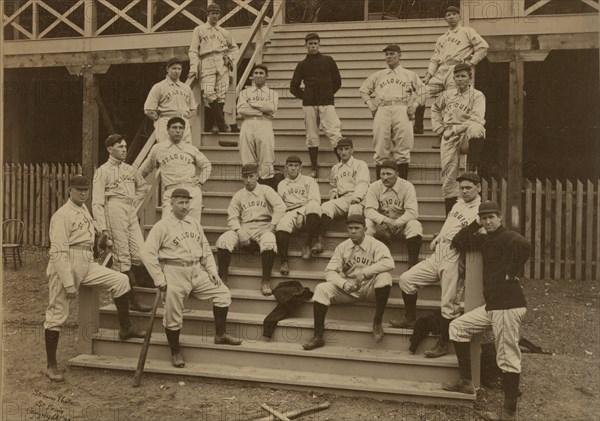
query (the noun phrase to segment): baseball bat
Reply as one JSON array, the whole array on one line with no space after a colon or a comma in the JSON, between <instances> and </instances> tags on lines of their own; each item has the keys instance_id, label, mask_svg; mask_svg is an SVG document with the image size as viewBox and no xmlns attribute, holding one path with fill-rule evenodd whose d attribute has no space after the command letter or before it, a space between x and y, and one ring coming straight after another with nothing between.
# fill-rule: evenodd
<instances>
[{"instance_id":1,"label":"baseball bat","mask_svg":"<svg viewBox=\"0 0 600 421\"><path fill-rule=\"evenodd\" d=\"M133 387L139 387L140 385L150 343L151 336L155 319L158 306L161 299L161 290L157 288L157 290L150 317L149 324L140 353L136 370L134 376L133 383Z\"/></svg>"},{"instance_id":2,"label":"baseball bat","mask_svg":"<svg viewBox=\"0 0 600 421\"><path fill-rule=\"evenodd\" d=\"M291 419L293 419L310 412L314 412L324 410L330 407L330 402L326 402L315 406L298 410L288 412L281 414ZM256 421L271 421L273 418L273 416L270 416L262 418Z\"/></svg>"}]
</instances>

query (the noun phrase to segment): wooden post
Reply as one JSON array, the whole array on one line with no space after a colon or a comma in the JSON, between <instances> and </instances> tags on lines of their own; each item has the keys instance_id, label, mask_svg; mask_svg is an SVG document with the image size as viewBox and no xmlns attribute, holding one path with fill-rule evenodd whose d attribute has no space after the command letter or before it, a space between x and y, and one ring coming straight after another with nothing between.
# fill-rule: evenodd
<instances>
[{"instance_id":1,"label":"wooden post","mask_svg":"<svg viewBox=\"0 0 600 421\"><path fill-rule=\"evenodd\" d=\"M364 0L364 21L368 21L369 19L369 1L371 0Z\"/></svg>"},{"instance_id":2,"label":"wooden post","mask_svg":"<svg viewBox=\"0 0 600 421\"><path fill-rule=\"evenodd\" d=\"M508 158L507 213L511 215L516 212L521 208L521 184L523 161L523 122L524 92L524 62L522 58L519 54L515 54L514 58L509 64L509 127L508 150ZM511 217L510 225L507 223L507 227L520 233L520 214L515 218Z\"/></svg>"},{"instance_id":3,"label":"wooden post","mask_svg":"<svg viewBox=\"0 0 600 421\"><path fill-rule=\"evenodd\" d=\"M465 312L470 311L484 304L483 291L483 269L482 256L480 251L467 251L466 256L465 281ZM471 339L471 363L472 381L475 387L479 387L480 383L480 355L481 351L480 340L480 335L478 334Z\"/></svg>"},{"instance_id":4,"label":"wooden post","mask_svg":"<svg viewBox=\"0 0 600 421\"><path fill-rule=\"evenodd\" d=\"M274 0L273 5L273 9L275 12L281 3L283 3L281 13L277 16L275 20L274 25L281 25L285 24L286 14L286 9L285 11L286 4L285 0Z\"/></svg>"},{"instance_id":5,"label":"wooden post","mask_svg":"<svg viewBox=\"0 0 600 421\"><path fill-rule=\"evenodd\" d=\"M92 354L92 338L99 330L99 309L100 305L98 289L84 286L81 286L78 292L79 299L78 302L79 309L78 314L78 343L79 353L84 354Z\"/></svg>"},{"instance_id":6,"label":"wooden post","mask_svg":"<svg viewBox=\"0 0 600 421\"><path fill-rule=\"evenodd\" d=\"M84 37L92 37L96 34L97 26L97 5L96 0L85 0L84 7Z\"/></svg>"}]
</instances>

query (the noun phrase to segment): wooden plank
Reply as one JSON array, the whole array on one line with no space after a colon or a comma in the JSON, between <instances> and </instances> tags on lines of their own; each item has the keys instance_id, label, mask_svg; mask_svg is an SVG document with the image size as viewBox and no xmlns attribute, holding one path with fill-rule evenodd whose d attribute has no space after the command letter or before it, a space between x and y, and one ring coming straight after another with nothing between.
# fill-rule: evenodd
<instances>
[{"instance_id":1,"label":"wooden plank","mask_svg":"<svg viewBox=\"0 0 600 421\"><path fill-rule=\"evenodd\" d=\"M565 208L565 245L564 249L565 253L565 277L569 280L573 278L573 248L572 244L573 238L573 234L572 230L573 226L573 186L571 181L567 179L566 185Z\"/></svg>"},{"instance_id":2,"label":"wooden plank","mask_svg":"<svg viewBox=\"0 0 600 421\"><path fill-rule=\"evenodd\" d=\"M57 167L53 162L50 166L50 182L49 187L50 187L49 191L50 203L50 216L56 212L57 208L58 199L57 192L58 183L57 176Z\"/></svg>"},{"instance_id":3,"label":"wooden plank","mask_svg":"<svg viewBox=\"0 0 600 421\"><path fill-rule=\"evenodd\" d=\"M28 220L29 204L28 200L29 196L29 168L27 164L23 164L23 170L22 197L22 202L23 200L22 209L22 218L24 225L23 244L30 244L28 236L28 229L29 231Z\"/></svg>"},{"instance_id":4,"label":"wooden plank","mask_svg":"<svg viewBox=\"0 0 600 421\"><path fill-rule=\"evenodd\" d=\"M556 182L555 193L555 226L554 231L555 235L554 244L554 279L558 280L563 279L561 270L562 250L562 202L563 204L562 196L562 183L557 178Z\"/></svg>"},{"instance_id":5,"label":"wooden plank","mask_svg":"<svg viewBox=\"0 0 600 421\"><path fill-rule=\"evenodd\" d=\"M36 245L35 236L35 184L36 180L35 173L35 167L32 163L29 166L29 199L28 203L29 211L28 219L29 223L29 230L30 245Z\"/></svg>"},{"instance_id":6,"label":"wooden plank","mask_svg":"<svg viewBox=\"0 0 600 421\"><path fill-rule=\"evenodd\" d=\"M16 166L16 205L16 219L23 221L22 208L23 210L22 201L22 184L23 180L22 173L22 168L21 164L17 163Z\"/></svg>"},{"instance_id":7,"label":"wooden plank","mask_svg":"<svg viewBox=\"0 0 600 421\"><path fill-rule=\"evenodd\" d=\"M534 265L534 279L540 279L541 273L541 250L543 246L541 242L542 238L542 184L540 180L536 178L535 187L535 227L534 248L535 252Z\"/></svg>"},{"instance_id":8,"label":"wooden plank","mask_svg":"<svg viewBox=\"0 0 600 421\"><path fill-rule=\"evenodd\" d=\"M508 191L507 188L507 183L506 179L502 178L500 180L500 202L502 214L503 221L506 221L508 217L507 198ZM519 227L519 232L522 232L522 227ZM521 208L521 206L519 206L519 212Z\"/></svg>"},{"instance_id":9,"label":"wooden plank","mask_svg":"<svg viewBox=\"0 0 600 421\"><path fill-rule=\"evenodd\" d=\"M8 180L9 172L9 164L4 163L3 168L3 193L4 191L3 198L3 214L2 216L3 220L8 219L8 216L7 211L9 207L8 198L9 200L9 195L7 194L9 187L9 178Z\"/></svg>"},{"instance_id":10,"label":"wooden plank","mask_svg":"<svg viewBox=\"0 0 600 421\"><path fill-rule=\"evenodd\" d=\"M57 163L57 202L58 208L61 206L64 201L64 170L63 165L59 163L58 165Z\"/></svg>"},{"instance_id":11,"label":"wooden plank","mask_svg":"<svg viewBox=\"0 0 600 421\"><path fill-rule=\"evenodd\" d=\"M10 200L10 219L17 219L16 210L16 164L12 163L11 166Z\"/></svg>"},{"instance_id":12,"label":"wooden plank","mask_svg":"<svg viewBox=\"0 0 600 421\"><path fill-rule=\"evenodd\" d=\"M40 164L35 164L35 176L36 180L35 191L35 245L42 246L42 239L41 226L42 222L41 217L41 211L42 181L42 172Z\"/></svg>"},{"instance_id":13,"label":"wooden plank","mask_svg":"<svg viewBox=\"0 0 600 421\"><path fill-rule=\"evenodd\" d=\"M524 236L533 244L535 244L535 238L532 238L532 210L533 206L532 199L532 185L531 181L527 179L525 183L525 232ZM533 277L532 264L532 259L530 258L525 265L525 276L531 278Z\"/></svg>"},{"instance_id":14,"label":"wooden plank","mask_svg":"<svg viewBox=\"0 0 600 421\"><path fill-rule=\"evenodd\" d=\"M508 201L507 206L508 209L519 208L520 204L521 181L523 164L523 125L524 93L524 61L520 56L516 55L514 59L509 64L509 125L508 148L508 190L507 197ZM521 224L517 217L513 222L511 217L511 223L506 225L511 229L518 231Z\"/></svg>"},{"instance_id":15,"label":"wooden plank","mask_svg":"<svg viewBox=\"0 0 600 421\"><path fill-rule=\"evenodd\" d=\"M497 202L498 201L497 196L498 198L497 192L498 194L498 182L496 179L492 179L492 183L491 184L492 188L491 191L491 195L490 200L496 201Z\"/></svg>"},{"instance_id":16,"label":"wooden plank","mask_svg":"<svg viewBox=\"0 0 600 421\"><path fill-rule=\"evenodd\" d=\"M50 219L49 204L50 199L49 192L49 165L45 163L42 166L42 232L42 246L49 246L48 236L49 232L49 217Z\"/></svg>"},{"instance_id":17,"label":"wooden plank","mask_svg":"<svg viewBox=\"0 0 600 421\"><path fill-rule=\"evenodd\" d=\"M488 181L484 178L482 179L481 188L481 196L482 202L486 200L487 200L488 196L487 189L488 191Z\"/></svg>"},{"instance_id":18,"label":"wooden plank","mask_svg":"<svg viewBox=\"0 0 600 421\"><path fill-rule=\"evenodd\" d=\"M597 214L596 223L596 256L595 267L596 265L595 274L595 280L600 280L600 181L598 179L596 189L596 216Z\"/></svg>"},{"instance_id":19,"label":"wooden plank","mask_svg":"<svg viewBox=\"0 0 600 421\"><path fill-rule=\"evenodd\" d=\"M552 232L552 183L546 178L545 185L544 224L544 258L543 256L544 264L544 279L551 279L551 268L552 260L551 262L552 244L553 239Z\"/></svg>"},{"instance_id":20,"label":"wooden plank","mask_svg":"<svg viewBox=\"0 0 600 421\"><path fill-rule=\"evenodd\" d=\"M583 256L582 252L583 244L583 192L584 194L583 184L578 178L576 185L576 204L575 249L575 280L582 280L582 260Z\"/></svg>"},{"instance_id":21,"label":"wooden plank","mask_svg":"<svg viewBox=\"0 0 600 421\"><path fill-rule=\"evenodd\" d=\"M585 203L586 212L585 235L585 265L584 280L592 280L593 255L593 226L594 204L594 187L591 181L587 179L587 191Z\"/></svg>"}]
</instances>

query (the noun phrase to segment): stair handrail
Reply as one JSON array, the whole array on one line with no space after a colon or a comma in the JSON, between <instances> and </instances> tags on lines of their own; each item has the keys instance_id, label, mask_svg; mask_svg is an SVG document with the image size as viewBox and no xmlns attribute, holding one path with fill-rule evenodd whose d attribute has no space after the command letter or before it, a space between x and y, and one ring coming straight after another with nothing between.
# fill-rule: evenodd
<instances>
[{"instance_id":1,"label":"stair handrail","mask_svg":"<svg viewBox=\"0 0 600 421\"><path fill-rule=\"evenodd\" d=\"M257 60L258 56L261 52L265 43L270 39L275 21L276 21L278 16L281 12L285 3L285 0L281 0L274 11L266 31L264 31L262 39L257 43L255 43L254 51L247 65L241 78L240 78L236 87L236 96L239 95ZM259 24L262 24L267 7L272 1L268 0L261 10L261 12L253 24L251 31L250 36L242 46L241 50L239 63L258 31Z\"/></svg>"}]
</instances>

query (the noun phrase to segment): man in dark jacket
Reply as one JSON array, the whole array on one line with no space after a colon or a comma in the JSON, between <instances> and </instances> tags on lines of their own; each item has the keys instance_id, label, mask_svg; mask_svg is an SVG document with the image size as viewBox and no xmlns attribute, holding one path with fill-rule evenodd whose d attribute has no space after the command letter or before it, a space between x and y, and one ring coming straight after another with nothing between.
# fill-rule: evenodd
<instances>
[{"instance_id":1,"label":"man in dark jacket","mask_svg":"<svg viewBox=\"0 0 600 421\"><path fill-rule=\"evenodd\" d=\"M441 386L447 390L465 393L476 393L471 381L470 348L470 341L474 334L481 333L491 325L494 332L497 356L496 362L503 373L504 404L501 414L486 413L482 416L487 420L515 420L518 396L521 367L521 352L519 348L519 329L526 312L526 302L517 275L531 255L531 243L518 233L505 229L502 225L501 211L497 203L492 201L486 201L479 206L479 221L475 221L457 233L452 242L453 246L462 251L474 246L481 250L483 261L483 292L485 304L452 321L449 328L449 335L454 344L459 365L460 379L454 383L446 383ZM476 234L482 225L488 235Z\"/></svg>"},{"instance_id":2,"label":"man in dark jacket","mask_svg":"<svg viewBox=\"0 0 600 421\"><path fill-rule=\"evenodd\" d=\"M337 157L336 147L338 141L342 138L341 131L341 123L337 115L334 105L334 94L341 88L341 77L337 66L332 57L319 53L320 39L319 35L315 33L308 33L305 38L307 50L307 56L297 65L290 83L290 93L302 101L306 131L306 142L312 166L311 176L318 177L318 162L319 130L320 126L331 142ZM304 88L299 87L303 81Z\"/></svg>"}]
</instances>

